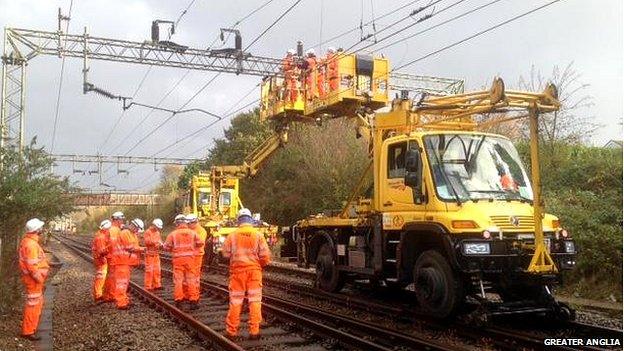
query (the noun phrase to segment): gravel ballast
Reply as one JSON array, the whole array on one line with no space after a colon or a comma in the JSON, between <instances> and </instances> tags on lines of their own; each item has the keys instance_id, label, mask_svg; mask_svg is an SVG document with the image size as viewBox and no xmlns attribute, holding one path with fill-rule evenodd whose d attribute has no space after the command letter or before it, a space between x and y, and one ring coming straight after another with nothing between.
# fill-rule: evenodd
<instances>
[{"instance_id":1,"label":"gravel ballast","mask_svg":"<svg viewBox=\"0 0 624 351\"><path fill-rule=\"evenodd\" d=\"M54 349L63 350L201 350L199 342L183 331L176 323L143 304L136 298L132 299L134 306L128 311L117 311L111 303L95 305L90 294L93 274L93 266L81 258L74 255L59 243L52 243L50 248L63 263L63 268L50 283L58 285L54 301L53 330Z\"/></svg>"}]
</instances>

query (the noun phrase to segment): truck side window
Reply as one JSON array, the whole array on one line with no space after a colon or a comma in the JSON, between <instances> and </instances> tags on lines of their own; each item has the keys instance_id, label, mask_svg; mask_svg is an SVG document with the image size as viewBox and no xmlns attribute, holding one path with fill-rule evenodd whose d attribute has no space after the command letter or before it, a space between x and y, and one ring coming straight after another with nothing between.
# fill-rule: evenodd
<instances>
[{"instance_id":1,"label":"truck side window","mask_svg":"<svg viewBox=\"0 0 624 351\"><path fill-rule=\"evenodd\" d=\"M401 143L392 144L388 146L388 179L399 178L404 178L405 174L405 158L407 147L407 142L399 142Z\"/></svg>"}]
</instances>

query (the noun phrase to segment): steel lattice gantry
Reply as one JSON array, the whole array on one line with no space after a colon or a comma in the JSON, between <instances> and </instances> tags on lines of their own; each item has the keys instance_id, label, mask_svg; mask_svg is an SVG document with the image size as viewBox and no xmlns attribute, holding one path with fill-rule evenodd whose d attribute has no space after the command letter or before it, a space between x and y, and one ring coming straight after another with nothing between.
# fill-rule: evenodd
<instances>
[{"instance_id":1,"label":"steel lattice gantry","mask_svg":"<svg viewBox=\"0 0 624 351\"><path fill-rule=\"evenodd\" d=\"M17 140L20 146L23 146L25 69L28 61L39 55L80 58L85 61L85 80L86 82L87 59L142 64L148 65L261 76L280 75L281 59L255 56L240 50L231 49L209 50L190 48L167 41L154 42L150 40L139 42L90 36L85 29L84 34L80 35L65 33L61 31L45 31L11 28L4 28L4 50L2 58L2 94L0 124L0 143ZM423 92L439 95L463 92L463 81L454 79L420 76L401 73L391 73L390 89Z\"/></svg>"},{"instance_id":2,"label":"steel lattice gantry","mask_svg":"<svg viewBox=\"0 0 624 351\"><path fill-rule=\"evenodd\" d=\"M122 156L87 155L61 154L52 154L51 157L56 162L92 163L103 163L126 164L142 164L165 165L188 165L197 162L202 162L203 160L198 159L176 158L152 157Z\"/></svg>"}]
</instances>

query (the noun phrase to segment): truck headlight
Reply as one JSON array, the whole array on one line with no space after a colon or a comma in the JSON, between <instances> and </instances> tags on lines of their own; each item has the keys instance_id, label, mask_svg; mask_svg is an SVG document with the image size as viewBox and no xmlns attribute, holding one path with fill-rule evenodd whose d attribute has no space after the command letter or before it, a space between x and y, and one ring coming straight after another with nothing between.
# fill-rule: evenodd
<instances>
[{"instance_id":1,"label":"truck headlight","mask_svg":"<svg viewBox=\"0 0 624 351\"><path fill-rule=\"evenodd\" d=\"M574 253L575 251L575 246L573 241L564 241L564 246L566 254L567 253Z\"/></svg>"},{"instance_id":2,"label":"truck headlight","mask_svg":"<svg viewBox=\"0 0 624 351\"><path fill-rule=\"evenodd\" d=\"M224 243L226 239L225 236L220 236L219 239L219 243L223 244Z\"/></svg>"},{"instance_id":3,"label":"truck headlight","mask_svg":"<svg viewBox=\"0 0 624 351\"><path fill-rule=\"evenodd\" d=\"M484 242L466 242L464 243L463 244L463 248L464 254L471 255L485 255L490 254L491 250L490 249L490 243Z\"/></svg>"}]
</instances>

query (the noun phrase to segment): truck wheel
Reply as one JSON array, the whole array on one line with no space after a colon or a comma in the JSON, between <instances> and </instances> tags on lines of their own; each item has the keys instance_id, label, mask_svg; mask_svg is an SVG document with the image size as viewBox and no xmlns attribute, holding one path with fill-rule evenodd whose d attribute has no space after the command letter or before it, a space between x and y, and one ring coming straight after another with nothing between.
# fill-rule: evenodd
<instances>
[{"instance_id":1,"label":"truck wheel","mask_svg":"<svg viewBox=\"0 0 624 351\"><path fill-rule=\"evenodd\" d=\"M316 260L316 283L317 287L324 291L331 292L337 292L341 290L344 285L344 280L342 275L336 267L336 258L330 243L324 243L319 250Z\"/></svg>"},{"instance_id":2,"label":"truck wheel","mask_svg":"<svg viewBox=\"0 0 624 351\"><path fill-rule=\"evenodd\" d=\"M446 318L452 314L462 301L461 290L461 284L454 275L446 259L438 252L434 250L429 250L422 253L417 260L414 267L413 276L417 301L421 309L426 314L438 318Z\"/></svg>"}]
</instances>

